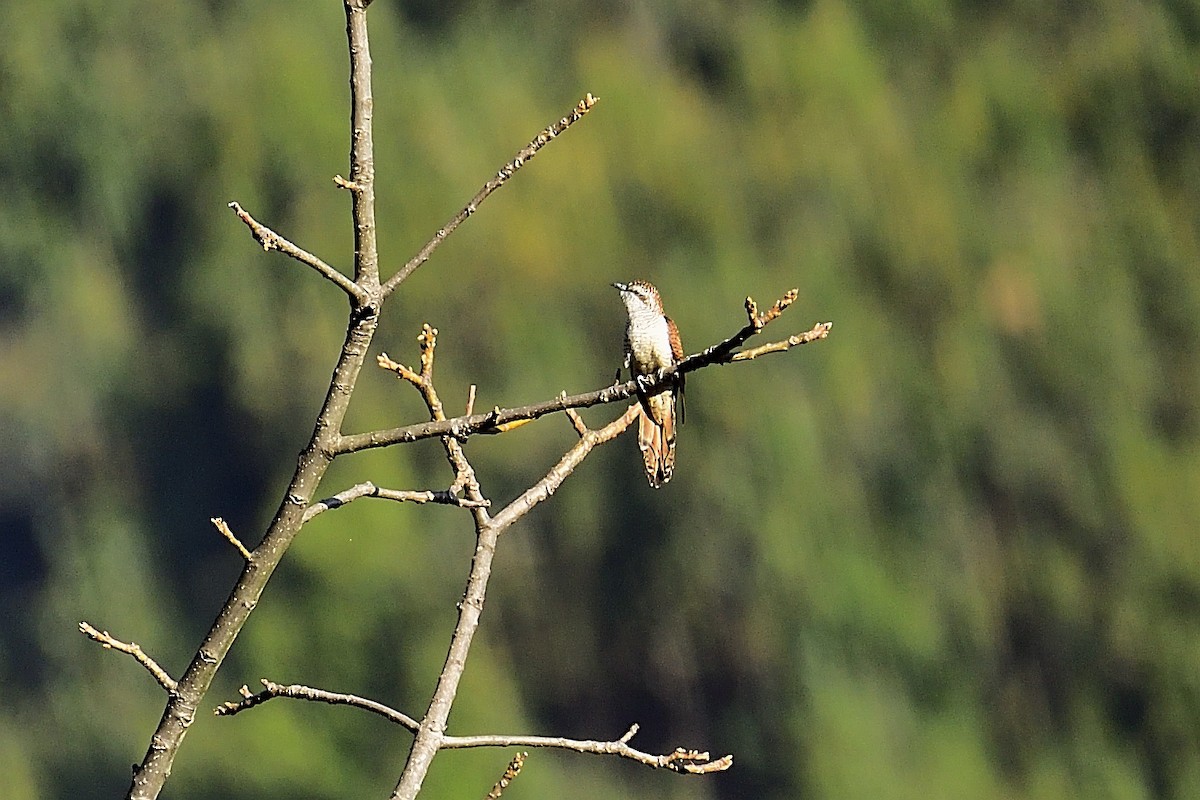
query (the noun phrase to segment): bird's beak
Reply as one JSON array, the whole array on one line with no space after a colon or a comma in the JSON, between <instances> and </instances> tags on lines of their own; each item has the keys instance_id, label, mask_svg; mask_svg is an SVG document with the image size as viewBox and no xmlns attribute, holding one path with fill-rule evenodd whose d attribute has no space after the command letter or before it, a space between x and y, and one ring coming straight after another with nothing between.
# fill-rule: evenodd
<instances>
[{"instance_id":1,"label":"bird's beak","mask_svg":"<svg viewBox=\"0 0 1200 800\"><path fill-rule=\"evenodd\" d=\"M626 284L615 282L610 285L620 291L628 291L628 287Z\"/></svg>"}]
</instances>

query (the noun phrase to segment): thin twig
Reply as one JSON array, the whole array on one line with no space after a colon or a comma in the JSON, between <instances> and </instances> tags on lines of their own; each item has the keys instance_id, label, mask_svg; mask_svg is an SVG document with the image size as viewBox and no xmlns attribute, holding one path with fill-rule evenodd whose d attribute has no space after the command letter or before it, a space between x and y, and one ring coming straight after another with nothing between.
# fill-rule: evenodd
<instances>
[{"instance_id":1,"label":"thin twig","mask_svg":"<svg viewBox=\"0 0 1200 800\"><path fill-rule=\"evenodd\" d=\"M252 694L244 684L239 691L243 699L236 702L226 702L214 709L214 714L221 716L231 716L278 697L283 697L357 707L379 715L414 732L418 729L419 723L410 717L383 704L356 695L331 692L298 684L282 685L263 678L264 691Z\"/></svg>"},{"instance_id":2,"label":"thin twig","mask_svg":"<svg viewBox=\"0 0 1200 800\"><path fill-rule=\"evenodd\" d=\"M658 755L645 752L632 747L628 743L639 728L635 723L621 738L612 741L578 740L560 737L516 735L444 736L442 746L449 749L481 747L541 747L562 749L583 753L614 755L632 760L654 768L663 768L686 774L703 774L724 771L732 766L734 757L730 754L714 760L707 751L679 748L668 754Z\"/></svg>"},{"instance_id":3,"label":"thin twig","mask_svg":"<svg viewBox=\"0 0 1200 800\"><path fill-rule=\"evenodd\" d=\"M487 197L506 182L519 169L537 154L540 149L584 116L598 101L589 92L572 110L569 114L543 130L474 195L467 204L443 227L394 275L382 286L382 294L385 299L413 272L428 260L433 251L466 219L473 214Z\"/></svg>"},{"instance_id":4,"label":"thin twig","mask_svg":"<svg viewBox=\"0 0 1200 800\"><path fill-rule=\"evenodd\" d=\"M100 631L84 621L79 623L79 628L82 633L101 644L105 649L112 649L130 655L150 673L159 684L167 691L171 693L175 693L178 683L166 671L137 644L133 642L125 643L113 637L106 631Z\"/></svg>"},{"instance_id":5,"label":"thin twig","mask_svg":"<svg viewBox=\"0 0 1200 800\"><path fill-rule=\"evenodd\" d=\"M349 295L364 304L369 301L369 294L348 277L313 254L306 251L257 221L235 201L227 204L249 228L253 236L266 251L277 250L312 268L339 287Z\"/></svg>"},{"instance_id":6,"label":"thin twig","mask_svg":"<svg viewBox=\"0 0 1200 800\"><path fill-rule=\"evenodd\" d=\"M245 547L235 535L223 518L217 517L209 520L222 534L239 552L247 563L253 560L251 552Z\"/></svg>"},{"instance_id":7,"label":"thin twig","mask_svg":"<svg viewBox=\"0 0 1200 800\"><path fill-rule=\"evenodd\" d=\"M388 489L376 486L373 482L368 481L356 485L313 504L306 510L303 518L305 523L323 512L341 507L360 498L369 497L402 502L447 504L464 508L485 507L490 504L488 500L476 501L462 497L457 493L462 489L413 491Z\"/></svg>"}]
</instances>

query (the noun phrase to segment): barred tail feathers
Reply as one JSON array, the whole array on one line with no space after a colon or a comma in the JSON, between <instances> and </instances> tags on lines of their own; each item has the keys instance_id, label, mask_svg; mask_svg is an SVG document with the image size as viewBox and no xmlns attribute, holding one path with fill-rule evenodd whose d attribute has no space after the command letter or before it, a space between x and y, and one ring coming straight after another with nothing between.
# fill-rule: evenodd
<instances>
[{"instance_id":1,"label":"barred tail feathers","mask_svg":"<svg viewBox=\"0 0 1200 800\"><path fill-rule=\"evenodd\" d=\"M675 424L676 402L674 393L669 391L643 399L641 413L639 417L638 444L642 454L647 478L651 487L659 488L671 479L675 457Z\"/></svg>"}]
</instances>

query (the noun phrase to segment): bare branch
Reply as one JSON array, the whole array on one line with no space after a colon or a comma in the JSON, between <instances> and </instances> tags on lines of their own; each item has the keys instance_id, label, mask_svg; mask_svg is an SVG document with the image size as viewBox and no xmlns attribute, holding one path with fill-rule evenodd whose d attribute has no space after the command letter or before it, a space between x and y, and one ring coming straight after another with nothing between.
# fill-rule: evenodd
<instances>
[{"instance_id":1,"label":"bare branch","mask_svg":"<svg viewBox=\"0 0 1200 800\"><path fill-rule=\"evenodd\" d=\"M357 707L379 715L414 732L418 729L419 723L410 717L383 704L351 694L336 693L297 684L283 686L267 679L261 679L265 690L253 695L244 684L239 691L243 699L236 702L226 702L214 709L214 714L221 716L231 716L266 702L277 697L283 697Z\"/></svg>"},{"instance_id":2,"label":"bare branch","mask_svg":"<svg viewBox=\"0 0 1200 800\"><path fill-rule=\"evenodd\" d=\"M393 793L392 798L416 798L434 756L443 744L445 727L465 666L472 640L478 626L499 535L538 503L551 495L595 446L610 440L628 427L639 411L636 404L620 418L599 431L586 431L576 445L537 483L492 518L483 508L474 509L476 528L476 548L462 601L458 605L459 616L443 668L426 712L418 729L404 769ZM378 359L379 365L394 372L419 390L435 423L447 419L432 380L437 331L426 323L417 339L421 350L420 373L382 355ZM477 480L460 441L450 431L441 436L447 457L456 474L456 485L462 481L469 499L483 499Z\"/></svg>"},{"instance_id":3,"label":"bare branch","mask_svg":"<svg viewBox=\"0 0 1200 800\"><path fill-rule=\"evenodd\" d=\"M500 800L503 792L519 774L528 755L528 752L519 752L512 758L503 774L486 797L485 800Z\"/></svg>"},{"instance_id":4,"label":"bare branch","mask_svg":"<svg viewBox=\"0 0 1200 800\"><path fill-rule=\"evenodd\" d=\"M466 219L473 214L487 197L506 182L519 169L537 154L540 149L584 116L598 100L588 92L569 114L543 130L508 163L497 172L496 176L487 182L466 205L443 227L394 275L382 286L382 294L385 299L413 272L428 260L435 249Z\"/></svg>"},{"instance_id":5,"label":"bare branch","mask_svg":"<svg viewBox=\"0 0 1200 800\"><path fill-rule=\"evenodd\" d=\"M355 310L350 314L343 344L331 376L329 387L314 424L312 436L299 454L295 470L283 494L275 514L255 552L255 560L246 565L170 696L140 764L134 766L128 800L152 800L158 797L170 775L180 747L220 667L258 602L269 580L303 524L303 515L332 460L349 402L379 322L379 288L373 191L374 169L371 119L370 54L363 0L346 0L344 6L350 63L351 103L350 171L355 252L355 282L300 250L291 253L349 294ZM246 213L234 204L230 205L254 232L261 232ZM284 247L282 237L259 239L266 246Z\"/></svg>"},{"instance_id":6,"label":"bare branch","mask_svg":"<svg viewBox=\"0 0 1200 800\"><path fill-rule=\"evenodd\" d=\"M85 621L78 623L81 632L107 649L112 649L130 655L149 672L159 684L168 692L173 693L177 690L177 681L170 676L155 660L145 653L139 645L133 642L125 643L113 637L106 631L99 631Z\"/></svg>"},{"instance_id":7,"label":"bare branch","mask_svg":"<svg viewBox=\"0 0 1200 800\"><path fill-rule=\"evenodd\" d=\"M339 287L353 298L364 304L369 301L369 295L348 277L313 254L306 251L258 222L235 201L227 204L248 227L254 237L266 251L277 250L312 268Z\"/></svg>"},{"instance_id":8,"label":"bare branch","mask_svg":"<svg viewBox=\"0 0 1200 800\"><path fill-rule=\"evenodd\" d=\"M553 399L525 406L503 409L497 407L489 412L435 420L390 429L343 435L339 439L334 451L337 455L440 436L452 436L460 440L479 434L500 434L527 421L557 412L615 402L635 396L641 389L652 393L656 387L669 385L676 374L686 374L714 364L728 364L748 360L758 355L790 349L779 344L750 355L740 356L737 349L781 314L794 297L795 290L791 290L761 317L754 306L753 321L732 336L684 359L673 368L665 370L639 385L636 381L610 385L595 391L574 395L561 394ZM832 322L817 323L810 331L791 337L799 345L827 338ZM400 366L381 356L380 365L394 370Z\"/></svg>"},{"instance_id":9,"label":"bare branch","mask_svg":"<svg viewBox=\"0 0 1200 800\"><path fill-rule=\"evenodd\" d=\"M240 541L234 534L226 522L220 517L210 518L210 521L222 534L239 552L243 557L246 562L252 561L252 554Z\"/></svg>"},{"instance_id":10,"label":"bare branch","mask_svg":"<svg viewBox=\"0 0 1200 800\"><path fill-rule=\"evenodd\" d=\"M312 505L306 510L303 518L305 523L323 512L341 507L352 501L365 497L371 497L402 502L447 504L464 508L485 507L491 504L489 500L476 501L466 498L460 497L461 487L438 491L427 490L423 491L396 490L377 487L373 482L368 481L356 485Z\"/></svg>"},{"instance_id":11,"label":"bare branch","mask_svg":"<svg viewBox=\"0 0 1200 800\"><path fill-rule=\"evenodd\" d=\"M375 171L373 133L372 61L370 53L366 9L370 0L345 0L346 28L350 59L351 127L351 151L349 180L344 187L350 192L354 227L354 281L372 296L382 298L377 292L380 284L374 189Z\"/></svg>"},{"instance_id":12,"label":"bare branch","mask_svg":"<svg viewBox=\"0 0 1200 800\"><path fill-rule=\"evenodd\" d=\"M679 748L668 754L656 755L633 748L629 744L640 728L635 723L621 738L611 741L581 740L550 736L497 734L461 736L445 735L440 738L440 748L461 749L481 747L529 747L562 749L582 753L613 755L633 760L651 767L669 769L680 773L701 774L727 770L733 765L733 755L713 760L708 752ZM243 699L235 702L226 702L213 711L218 716L234 715L278 697L356 707L378 715L413 732L418 732L421 724L407 715L379 702L351 694L337 693L301 685L282 685L263 678L264 691L252 694L244 685L240 690Z\"/></svg>"}]
</instances>

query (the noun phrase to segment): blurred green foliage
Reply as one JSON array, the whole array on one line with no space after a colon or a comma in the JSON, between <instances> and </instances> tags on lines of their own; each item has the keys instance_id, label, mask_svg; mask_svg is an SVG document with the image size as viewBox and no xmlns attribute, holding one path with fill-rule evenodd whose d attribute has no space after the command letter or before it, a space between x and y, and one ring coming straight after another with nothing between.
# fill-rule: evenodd
<instances>
[{"instance_id":1,"label":"blurred green foliage","mask_svg":"<svg viewBox=\"0 0 1200 800\"><path fill-rule=\"evenodd\" d=\"M645 750L690 746L737 754L729 774L689 780L611 760L537 751L506 797L809 798L1193 798L1200 789L1200 5L1184 0L1082 4L909 2L376 2L371 9L380 236L385 265L395 269L535 132L591 91L601 104L493 198L416 273L389 308L376 348L411 362L422 321L440 327L439 389L451 405L478 383L478 407L513 405L605 385L619 359L623 313L608 282L642 276L659 285L691 351L736 330L745 293L766 304L793 285L802 297L772 334L836 322L828 342L692 378L675 480L659 493L646 488L631 441L597 451L555 496L504 538L482 631L451 721L451 732L537 732L605 739L640 721ZM0 5L0 426L10 465L1 484L0 796L13 800L121 794L161 712L163 697L143 670L77 635L80 618L140 643L178 675L234 582L240 559L207 523L219 514L252 544L270 517L317 410L343 329L344 300L301 266L259 250L224 204L235 198L260 220L346 270L352 258L347 199L328 180L347 167L347 61L340 3L48 2ZM300 536L218 677L209 706L264 677L365 694L417 715L438 673L473 542L461 511L363 501L318 519ZM173 798L384 796L397 777L410 737L359 711L280 701L234 719L198 718L167 788ZM574 438L562 419L468 445L487 493L501 503L541 475ZM393 488L440 488L451 479L435 442L339 461L326 480L329 494L365 478ZM348 431L419 420L424 412L412 390L371 369L361 379ZM512 754L475 750L438 756L426 796L482 797Z\"/></svg>"}]
</instances>

